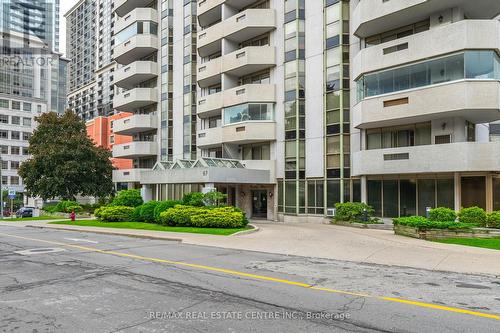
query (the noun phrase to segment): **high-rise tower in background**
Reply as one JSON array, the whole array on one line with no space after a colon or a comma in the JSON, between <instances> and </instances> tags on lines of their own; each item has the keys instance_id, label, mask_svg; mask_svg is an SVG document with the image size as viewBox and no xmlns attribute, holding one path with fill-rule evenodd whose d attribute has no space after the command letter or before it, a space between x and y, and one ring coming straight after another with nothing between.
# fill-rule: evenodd
<instances>
[{"instance_id":1,"label":"high-rise tower in background","mask_svg":"<svg viewBox=\"0 0 500 333\"><path fill-rule=\"evenodd\" d=\"M66 105L66 80L68 60L64 59L57 51L59 47L59 1L36 1L0 0L1 31L0 44L0 146L2 174L2 186L12 188L19 192L24 192L23 184L17 173L20 163L29 158L28 141L36 126L35 117L46 111L63 112Z\"/></svg>"}]
</instances>

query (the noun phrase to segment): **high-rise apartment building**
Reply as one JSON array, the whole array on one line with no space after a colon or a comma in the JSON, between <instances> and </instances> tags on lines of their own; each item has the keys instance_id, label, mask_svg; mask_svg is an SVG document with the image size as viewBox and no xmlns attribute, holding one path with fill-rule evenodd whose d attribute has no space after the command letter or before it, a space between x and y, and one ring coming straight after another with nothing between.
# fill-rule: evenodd
<instances>
[{"instance_id":1,"label":"high-rise apartment building","mask_svg":"<svg viewBox=\"0 0 500 333\"><path fill-rule=\"evenodd\" d=\"M59 10L58 1L17 1L13 0L0 2L0 16L2 20L0 43L0 154L2 173L1 181L3 189L8 188L24 193L23 183L18 174L19 165L29 157L28 142L36 125L35 117L46 111L63 112L66 104L66 77L68 61L54 51L58 46L58 14Z\"/></svg>"},{"instance_id":2,"label":"high-rise apartment building","mask_svg":"<svg viewBox=\"0 0 500 333\"><path fill-rule=\"evenodd\" d=\"M89 120L101 116L108 116L114 114L113 105L114 92L113 79L115 67L113 56L114 34L113 36L114 25L113 0L80 0L65 15L67 22L66 36L67 40L67 55L71 60L69 68L69 88L68 99L69 107L84 120Z\"/></svg>"},{"instance_id":3,"label":"high-rise apartment building","mask_svg":"<svg viewBox=\"0 0 500 333\"><path fill-rule=\"evenodd\" d=\"M427 207L446 206L458 209L462 206L479 205L489 210L500 209L500 151L496 137L498 126L490 123L500 120L498 41L500 4L493 0L470 1L334 0L201 0L114 0L115 17L113 57L116 62L114 110L134 115L113 121L114 133L133 136L133 142L113 145L113 156L133 160L133 169L115 171L115 178L122 186L141 187L145 198L159 200L180 198L185 192L215 189L228 194L229 203L239 205L251 217L285 220L320 220L329 215L336 202L364 201L374 206L378 215L385 217L425 213Z\"/></svg>"},{"instance_id":4,"label":"high-rise apartment building","mask_svg":"<svg viewBox=\"0 0 500 333\"><path fill-rule=\"evenodd\" d=\"M424 216L427 207L443 206L458 209L462 207L479 206L488 210L500 210L500 142L489 142L499 127L488 123L500 120L500 67L499 50L500 22L495 18L500 11L500 2L487 0L479 1L414 0L410 1L357 1L351 1L352 20L351 61L353 84L357 92L351 94L353 175L362 178L362 198L374 207L378 215L388 217L419 214Z\"/></svg>"}]
</instances>

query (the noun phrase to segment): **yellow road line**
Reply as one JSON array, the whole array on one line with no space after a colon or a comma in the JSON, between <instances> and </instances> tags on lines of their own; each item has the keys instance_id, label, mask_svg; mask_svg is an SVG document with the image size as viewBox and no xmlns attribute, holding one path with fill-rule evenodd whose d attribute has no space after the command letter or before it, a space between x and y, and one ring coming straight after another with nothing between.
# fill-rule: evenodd
<instances>
[{"instance_id":1,"label":"yellow road line","mask_svg":"<svg viewBox=\"0 0 500 333\"><path fill-rule=\"evenodd\" d=\"M368 298L372 298L385 301L444 311L469 315L479 317L500 320L500 315L486 313L428 303L408 300L398 298L379 296L320 287L314 286L309 284L283 279L275 278L268 276L258 275L227 269L178 261L147 257L119 252L113 251L103 250L95 248L53 241L0 233L3 236L39 242L87 251L146 261L168 264L169 265L187 267L222 273L235 276L240 276L263 281L267 281L296 286L319 291Z\"/></svg>"}]
</instances>

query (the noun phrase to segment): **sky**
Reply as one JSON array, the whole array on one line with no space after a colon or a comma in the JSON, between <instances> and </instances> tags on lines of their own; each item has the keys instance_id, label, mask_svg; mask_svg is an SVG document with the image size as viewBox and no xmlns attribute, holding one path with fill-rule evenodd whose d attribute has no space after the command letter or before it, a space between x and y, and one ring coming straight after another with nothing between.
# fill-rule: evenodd
<instances>
[{"instance_id":1,"label":"sky","mask_svg":"<svg viewBox=\"0 0 500 333\"><path fill-rule=\"evenodd\" d=\"M66 57L66 21L64 17L64 14L72 8L78 1L79 0L61 0L60 3L60 52L64 54Z\"/></svg>"}]
</instances>

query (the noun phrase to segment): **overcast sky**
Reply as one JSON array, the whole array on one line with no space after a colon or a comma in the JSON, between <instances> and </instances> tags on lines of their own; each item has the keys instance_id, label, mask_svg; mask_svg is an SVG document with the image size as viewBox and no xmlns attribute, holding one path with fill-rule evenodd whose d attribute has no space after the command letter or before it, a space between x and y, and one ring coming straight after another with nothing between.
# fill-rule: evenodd
<instances>
[{"instance_id":1,"label":"overcast sky","mask_svg":"<svg viewBox=\"0 0 500 333\"><path fill-rule=\"evenodd\" d=\"M64 16L64 14L74 6L78 1L79 0L63 0L61 1L60 2L60 52L64 54L66 57L66 22Z\"/></svg>"}]
</instances>

